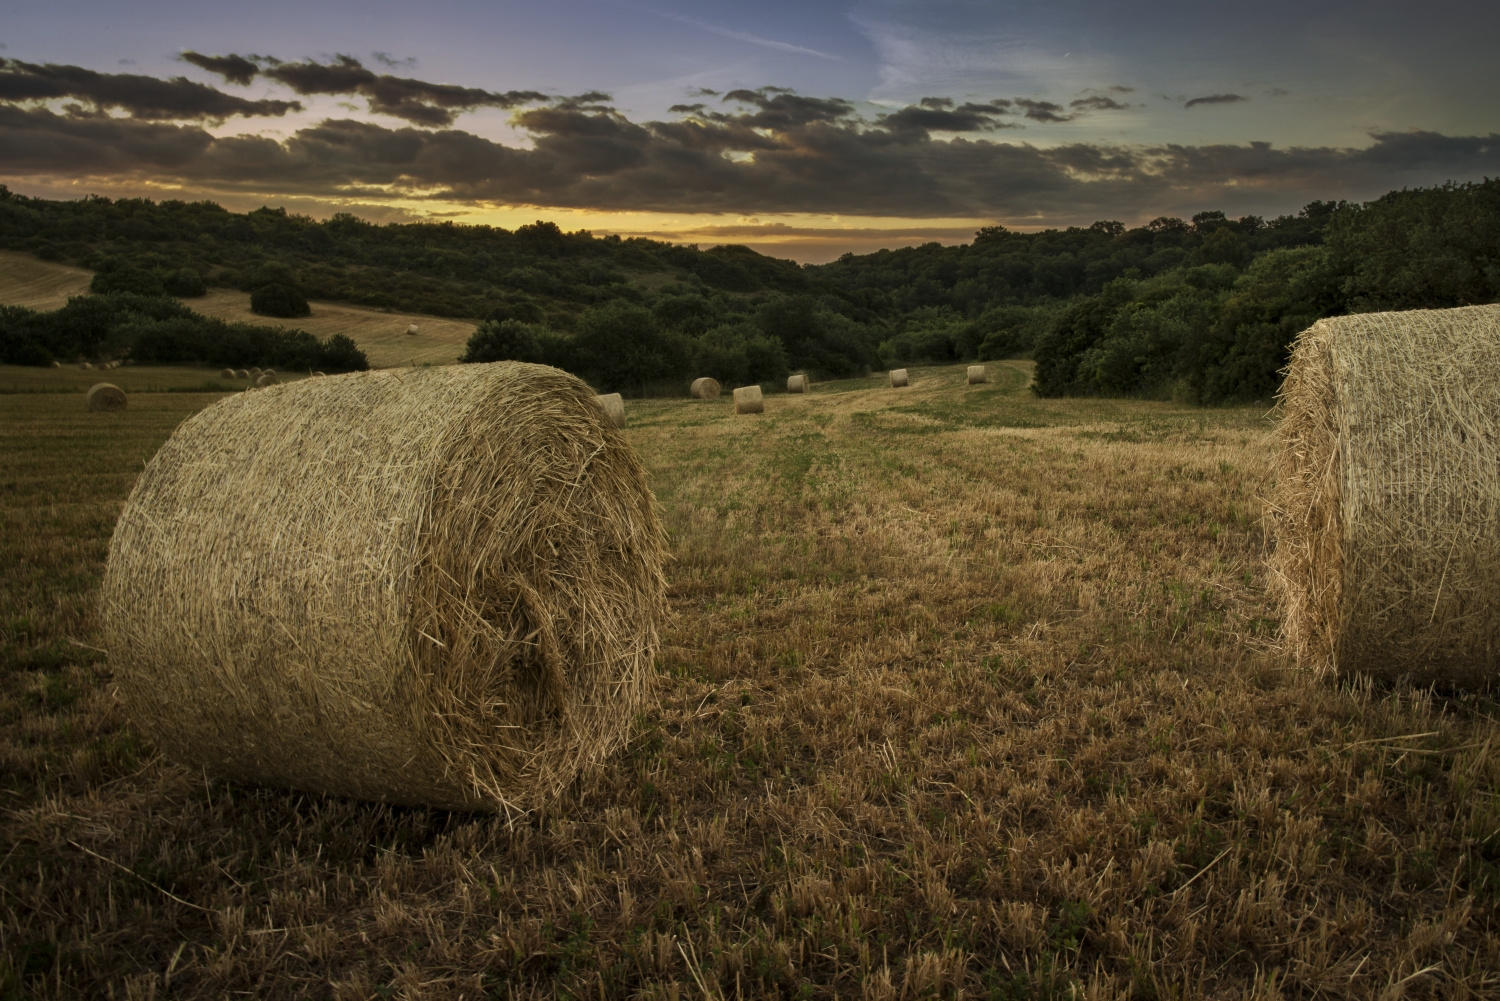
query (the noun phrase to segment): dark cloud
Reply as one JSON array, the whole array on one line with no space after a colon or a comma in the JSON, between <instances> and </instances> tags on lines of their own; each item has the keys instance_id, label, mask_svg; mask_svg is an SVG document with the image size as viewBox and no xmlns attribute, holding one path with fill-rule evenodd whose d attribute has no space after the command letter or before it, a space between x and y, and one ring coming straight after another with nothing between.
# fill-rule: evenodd
<instances>
[{"instance_id":1,"label":"dark cloud","mask_svg":"<svg viewBox=\"0 0 1500 1001\"><path fill-rule=\"evenodd\" d=\"M497 92L376 73L353 57L339 54L328 64L310 61L291 63L263 57L206 56L196 53L183 53L183 58L201 67L224 75L233 82L248 83L256 74L282 84L301 95L357 95L365 98L371 111L391 115L419 125L438 127L451 125L459 113L481 107L512 108L548 100L547 94L528 90ZM383 52L376 55L389 65L395 65ZM254 70L249 77L245 76L247 66Z\"/></svg>"},{"instance_id":2,"label":"dark cloud","mask_svg":"<svg viewBox=\"0 0 1500 1001\"><path fill-rule=\"evenodd\" d=\"M1011 224L1070 225L1111 217L1136 221L1215 208L1234 214L1280 215L1315 199L1375 197L1389 189L1500 175L1500 136L1454 137L1429 132L1375 133L1362 149L1281 147L1259 142L1202 146L1074 143L1050 147L1000 140L989 131L1038 112L1063 117L1064 108L1032 100L957 103L936 97L873 119L859 114L851 102L762 88L732 92L715 105L685 104L671 120L637 122L611 107L609 94L587 93L517 109L512 121L529 135L529 146L510 146L455 128L391 127L353 118L328 119L283 139L254 135L216 137L197 125L103 115L87 100L72 114L19 99L0 103L0 182L30 177L101 185L117 191L131 184L174 184L205 197L421 199L599 210L689 213L822 213L915 218L998 218ZM334 64L331 68L358 80L360 67Z\"/></svg>"},{"instance_id":3,"label":"dark cloud","mask_svg":"<svg viewBox=\"0 0 1500 1001\"><path fill-rule=\"evenodd\" d=\"M1047 123L1060 123L1070 121L1078 116L1074 114L1067 114L1062 106L1052 102L1047 101L1018 98L1013 103L1022 108L1026 117L1032 120Z\"/></svg>"},{"instance_id":4,"label":"dark cloud","mask_svg":"<svg viewBox=\"0 0 1500 1001\"><path fill-rule=\"evenodd\" d=\"M208 56L190 50L180 53L180 59L223 77L229 82L240 85L249 85L259 71L259 66L253 60L237 55L229 55L220 57Z\"/></svg>"},{"instance_id":5,"label":"dark cloud","mask_svg":"<svg viewBox=\"0 0 1500 1001\"><path fill-rule=\"evenodd\" d=\"M1222 104L1243 102L1250 99L1239 94L1227 93L1225 94L1217 94L1194 98L1185 102L1184 108L1190 108L1200 105Z\"/></svg>"},{"instance_id":6,"label":"dark cloud","mask_svg":"<svg viewBox=\"0 0 1500 1001\"><path fill-rule=\"evenodd\" d=\"M1119 102L1110 97L1099 95L1094 95L1071 101L1068 107L1081 111L1127 110L1130 105Z\"/></svg>"},{"instance_id":7,"label":"dark cloud","mask_svg":"<svg viewBox=\"0 0 1500 1001\"><path fill-rule=\"evenodd\" d=\"M297 101L243 99L181 77L165 80L137 74L105 74L73 65L37 64L0 58L0 101L36 101L66 99L79 102L82 107L99 110L118 109L135 118L157 121L178 120L202 120L221 121L232 116L280 116L303 108Z\"/></svg>"}]
</instances>

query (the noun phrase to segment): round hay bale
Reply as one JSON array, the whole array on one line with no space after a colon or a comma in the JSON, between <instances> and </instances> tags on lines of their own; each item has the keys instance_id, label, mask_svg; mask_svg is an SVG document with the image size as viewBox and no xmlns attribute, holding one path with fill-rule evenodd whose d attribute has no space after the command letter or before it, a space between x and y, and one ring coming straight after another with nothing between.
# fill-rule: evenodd
<instances>
[{"instance_id":1,"label":"round hay bale","mask_svg":"<svg viewBox=\"0 0 1500 1001\"><path fill-rule=\"evenodd\" d=\"M617 393L598 395L594 398L607 417L613 427L620 428L625 426L625 409L622 395Z\"/></svg>"},{"instance_id":2,"label":"round hay bale","mask_svg":"<svg viewBox=\"0 0 1500 1001\"><path fill-rule=\"evenodd\" d=\"M799 373L789 376L787 380L787 393L806 393L809 389L809 380L807 375Z\"/></svg>"},{"instance_id":3,"label":"round hay bale","mask_svg":"<svg viewBox=\"0 0 1500 1001\"><path fill-rule=\"evenodd\" d=\"M258 388L262 388L267 386L276 385L278 381L276 374L272 371L267 370L258 375L254 380L254 385Z\"/></svg>"},{"instance_id":4,"label":"round hay bale","mask_svg":"<svg viewBox=\"0 0 1500 1001\"><path fill-rule=\"evenodd\" d=\"M126 409L127 403L127 396L118 386L108 383L97 383L89 389L86 398L88 411L117 411Z\"/></svg>"},{"instance_id":5,"label":"round hay bale","mask_svg":"<svg viewBox=\"0 0 1500 1001\"><path fill-rule=\"evenodd\" d=\"M409 323L405 331L406 335L411 336L417 335L419 332L419 326L415 323Z\"/></svg>"},{"instance_id":6,"label":"round hay bale","mask_svg":"<svg viewBox=\"0 0 1500 1001\"><path fill-rule=\"evenodd\" d=\"M988 383L989 379L985 365L969 365L967 368L967 384L971 385Z\"/></svg>"},{"instance_id":7,"label":"round hay bale","mask_svg":"<svg viewBox=\"0 0 1500 1001\"><path fill-rule=\"evenodd\" d=\"M229 368L224 368L220 374L220 378L227 379L232 379L236 378L236 374L234 370Z\"/></svg>"},{"instance_id":8,"label":"round hay bale","mask_svg":"<svg viewBox=\"0 0 1500 1001\"><path fill-rule=\"evenodd\" d=\"M79 365L81 370L88 371L93 370L94 368L93 364L89 362L85 361Z\"/></svg>"},{"instance_id":9,"label":"round hay bale","mask_svg":"<svg viewBox=\"0 0 1500 1001\"><path fill-rule=\"evenodd\" d=\"M235 376L240 379L249 379L251 376L249 370L241 369L235 371Z\"/></svg>"},{"instance_id":10,"label":"round hay bale","mask_svg":"<svg viewBox=\"0 0 1500 1001\"><path fill-rule=\"evenodd\" d=\"M1270 558L1272 587L1283 615L1283 636L1296 659L1318 671L1464 686L1491 685L1500 675L1500 511L1500 305L1454 309L1366 314L1320 320L1296 339L1277 405L1279 448L1268 513L1276 543Z\"/></svg>"},{"instance_id":11,"label":"round hay bale","mask_svg":"<svg viewBox=\"0 0 1500 1001\"><path fill-rule=\"evenodd\" d=\"M252 367L249 371L250 378L258 378L262 374L262 370L257 367Z\"/></svg>"},{"instance_id":12,"label":"round hay bale","mask_svg":"<svg viewBox=\"0 0 1500 1001\"><path fill-rule=\"evenodd\" d=\"M51 363L50 367L55 368L61 368L62 366L61 362L55 359Z\"/></svg>"},{"instance_id":13,"label":"round hay bale","mask_svg":"<svg viewBox=\"0 0 1500 1001\"><path fill-rule=\"evenodd\" d=\"M736 414L743 414L762 413L764 409L763 394L760 385L752 385L733 389L733 401Z\"/></svg>"},{"instance_id":14,"label":"round hay bale","mask_svg":"<svg viewBox=\"0 0 1500 1001\"><path fill-rule=\"evenodd\" d=\"M909 376L906 368L894 369L889 371L890 387L905 387L909 385Z\"/></svg>"},{"instance_id":15,"label":"round hay bale","mask_svg":"<svg viewBox=\"0 0 1500 1001\"><path fill-rule=\"evenodd\" d=\"M321 371L315 370L310 372L310 377L317 378L325 377L327 374Z\"/></svg>"},{"instance_id":16,"label":"round hay bale","mask_svg":"<svg viewBox=\"0 0 1500 1001\"><path fill-rule=\"evenodd\" d=\"M387 802L509 812L539 806L623 743L631 720L645 705L665 602L662 570L665 540L641 463L578 378L546 366L502 363L363 372L227 397L183 422L142 472L115 528L102 589L103 621L120 696L135 725L172 757L217 776Z\"/></svg>"},{"instance_id":17,"label":"round hay bale","mask_svg":"<svg viewBox=\"0 0 1500 1001\"><path fill-rule=\"evenodd\" d=\"M722 390L721 384L716 380L710 377L700 377L693 381L690 388L690 393L693 398L705 400L715 400L720 397Z\"/></svg>"}]
</instances>

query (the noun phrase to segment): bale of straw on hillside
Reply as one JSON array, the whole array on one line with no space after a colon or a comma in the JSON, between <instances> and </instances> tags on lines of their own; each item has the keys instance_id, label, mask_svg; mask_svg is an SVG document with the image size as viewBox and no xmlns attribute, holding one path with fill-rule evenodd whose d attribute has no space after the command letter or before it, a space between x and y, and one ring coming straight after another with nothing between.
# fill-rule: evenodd
<instances>
[{"instance_id":1,"label":"bale of straw on hillside","mask_svg":"<svg viewBox=\"0 0 1500 1001\"><path fill-rule=\"evenodd\" d=\"M249 370L241 369L235 371L235 377L242 379L248 379L252 376Z\"/></svg>"},{"instance_id":2,"label":"bale of straw on hillside","mask_svg":"<svg viewBox=\"0 0 1500 1001\"><path fill-rule=\"evenodd\" d=\"M258 367L253 367L249 370L249 374L252 379L257 378L261 375L263 370Z\"/></svg>"},{"instance_id":3,"label":"bale of straw on hillside","mask_svg":"<svg viewBox=\"0 0 1500 1001\"><path fill-rule=\"evenodd\" d=\"M268 370L257 376L254 381L254 385L259 388L278 384L278 379L275 373Z\"/></svg>"},{"instance_id":4,"label":"bale of straw on hillside","mask_svg":"<svg viewBox=\"0 0 1500 1001\"><path fill-rule=\"evenodd\" d=\"M893 387L905 387L909 385L909 376L906 368L892 369L889 374L890 384Z\"/></svg>"},{"instance_id":5,"label":"bale of straw on hillside","mask_svg":"<svg viewBox=\"0 0 1500 1001\"><path fill-rule=\"evenodd\" d=\"M419 334L419 325L413 322L408 324L405 333L409 336L413 336Z\"/></svg>"},{"instance_id":6,"label":"bale of straw on hillside","mask_svg":"<svg viewBox=\"0 0 1500 1001\"><path fill-rule=\"evenodd\" d=\"M86 371L93 370L94 367L92 363L86 361L80 364L80 369Z\"/></svg>"},{"instance_id":7,"label":"bale of straw on hillside","mask_svg":"<svg viewBox=\"0 0 1500 1001\"><path fill-rule=\"evenodd\" d=\"M613 427L619 428L624 427L626 422L624 402L621 394L617 393L597 395L595 399Z\"/></svg>"},{"instance_id":8,"label":"bale of straw on hillside","mask_svg":"<svg viewBox=\"0 0 1500 1001\"><path fill-rule=\"evenodd\" d=\"M62 366L61 362L55 359L51 363L50 367L55 368L61 368Z\"/></svg>"},{"instance_id":9,"label":"bale of straw on hillside","mask_svg":"<svg viewBox=\"0 0 1500 1001\"><path fill-rule=\"evenodd\" d=\"M710 377L700 377L693 381L690 388L691 396L696 399L711 400L718 399L722 391L721 383Z\"/></svg>"},{"instance_id":10,"label":"bale of straw on hillside","mask_svg":"<svg viewBox=\"0 0 1500 1001\"><path fill-rule=\"evenodd\" d=\"M127 396L120 387L109 383L97 383L88 390L86 398L88 411L117 411L125 409L127 405Z\"/></svg>"},{"instance_id":11,"label":"bale of straw on hillside","mask_svg":"<svg viewBox=\"0 0 1500 1001\"><path fill-rule=\"evenodd\" d=\"M220 377L224 379L232 379L236 378L236 374L233 369L225 368L220 372Z\"/></svg>"},{"instance_id":12,"label":"bale of straw on hillside","mask_svg":"<svg viewBox=\"0 0 1500 1001\"><path fill-rule=\"evenodd\" d=\"M763 394L760 385L752 385L733 389L733 401L736 414L743 414L762 413L764 409Z\"/></svg>"},{"instance_id":13,"label":"bale of straw on hillside","mask_svg":"<svg viewBox=\"0 0 1500 1001\"><path fill-rule=\"evenodd\" d=\"M324 377L327 375L322 371L314 370L310 372L310 377L318 378L320 377Z\"/></svg>"},{"instance_id":14,"label":"bale of straw on hillside","mask_svg":"<svg viewBox=\"0 0 1500 1001\"><path fill-rule=\"evenodd\" d=\"M969 365L967 368L967 384L971 385L989 383L989 378L985 365Z\"/></svg>"},{"instance_id":15,"label":"bale of straw on hillside","mask_svg":"<svg viewBox=\"0 0 1500 1001\"><path fill-rule=\"evenodd\" d=\"M1279 451L1269 513L1275 541L1270 574L1289 648L1301 662L1321 671L1465 686L1487 685L1500 677L1500 359L1500 305L1455 309L1366 314L1320 320L1296 339L1278 403Z\"/></svg>"},{"instance_id":16,"label":"bale of straw on hillside","mask_svg":"<svg viewBox=\"0 0 1500 1001\"><path fill-rule=\"evenodd\" d=\"M298 382L225 398L184 422L142 472L114 531L102 591L104 632L120 697L136 726L172 757L217 776L382 801L507 812L543 803L622 744L630 721L645 705L664 607L664 537L642 466L626 440L604 418L589 387L571 375L543 366L503 362L413 370L380 370Z\"/></svg>"},{"instance_id":17,"label":"bale of straw on hillside","mask_svg":"<svg viewBox=\"0 0 1500 1001\"><path fill-rule=\"evenodd\" d=\"M807 375L798 373L788 377L786 389L788 393L804 393L808 392L809 386L809 381Z\"/></svg>"}]
</instances>

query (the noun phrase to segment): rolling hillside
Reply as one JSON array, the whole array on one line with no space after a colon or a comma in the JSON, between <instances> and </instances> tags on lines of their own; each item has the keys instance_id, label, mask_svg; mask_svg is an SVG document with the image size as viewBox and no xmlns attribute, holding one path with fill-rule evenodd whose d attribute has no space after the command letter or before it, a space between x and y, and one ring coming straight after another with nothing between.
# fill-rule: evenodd
<instances>
[{"instance_id":1,"label":"rolling hillside","mask_svg":"<svg viewBox=\"0 0 1500 1001\"><path fill-rule=\"evenodd\" d=\"M355 341L374 367L455 363L476 326L475 322L410 313L396 313L338 303L312 301L312 315L288 322L251 313L248 294L234 289L211 289L207 296L182 301L194 311L225 320L298 327L322 339L341 332ZM22 253L0 250L0 304L25 306L39 311L61 308L71 296L86 294L93 272L72 266L44 261ZM418 326L418 334L405 334L410 323Z\"/></svg>"}]
</instances>

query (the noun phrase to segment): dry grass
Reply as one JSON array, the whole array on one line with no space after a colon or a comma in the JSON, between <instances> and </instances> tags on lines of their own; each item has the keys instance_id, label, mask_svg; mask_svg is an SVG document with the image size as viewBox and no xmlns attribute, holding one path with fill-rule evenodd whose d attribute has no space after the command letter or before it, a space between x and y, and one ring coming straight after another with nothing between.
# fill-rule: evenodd
<instances>
[{"instance_id":1,"label":"dry grass","mask_svg":"<svg viewBox=\"0 0 1500 1001\"><path fill-rule=\"evenodd\" d=\"M456 362L476 328L476 322L418 314L386 312L376 309L323 301L310 301L311 315L287 320L278 320L252 313L249 308L249 294L234 290L212 289L207 296L183 301L190 308L202 314L239 322L290 326L304 330L321 339L337 334L347 335L364 351L371 366L377 368L412 366L428 364L442 365Z\"/></svg>"},{"instance_id":2,"label":"dry grass","mask_svg":"<svg viewBox=\"0 0 1500 1001\"><path fill-rule=\"evenodd\" d=\"M209 782L160 758L119 720L98 655L67 640L102 645L90 605L113 516L142 460L200 398L145 395L106 432L53 396L0 397L0 443L9 462L3 528L6 612L0 924L13 992L32 996L315 997L1300 998L1492 998L1500 996L1500 715L1490 697L1314 680L1277 647L1259 517L1275 445L1264 413L1117 401L1036 400L1024 391L1025 366L991 363L992 383L962 392L964 368L916 369L911 389L886 389L886 375L832 384L750 422L688 402L640 401L627 435L645 458L674 548L660 707L645 714L621 767L580 780L554 809L519 824Z\"/></svg>"},{"instance_id":3,"label":"dry grass","mask_svg":"<svg viewBox=\"0 0 1500 1001\"><path fill-rule=\"evenodd\" d=\"M577 378L544 366L500 363L345 375L229 397L183 423L143 472L114 531L101 599L111 668L133 723L179 762L215 775L400 803L512 811L548 802L584 768L595 766L620 745L649 685L662 599L660 530L639 462L595 406L593 392Z\"/></svg>"},{"instance_id":4,"label":"dry grass","mask_svg":"<svg viewBox=\"0 0 1500 1001\"><path fill-rule=\"evenodd\" d=\"M40 311L51 311L63 307L72 296L87 295L94 273L88 270L58 263L44 261L23 252L0 250L0 304L21 306Z\"/></svg>"}]
</instances>

